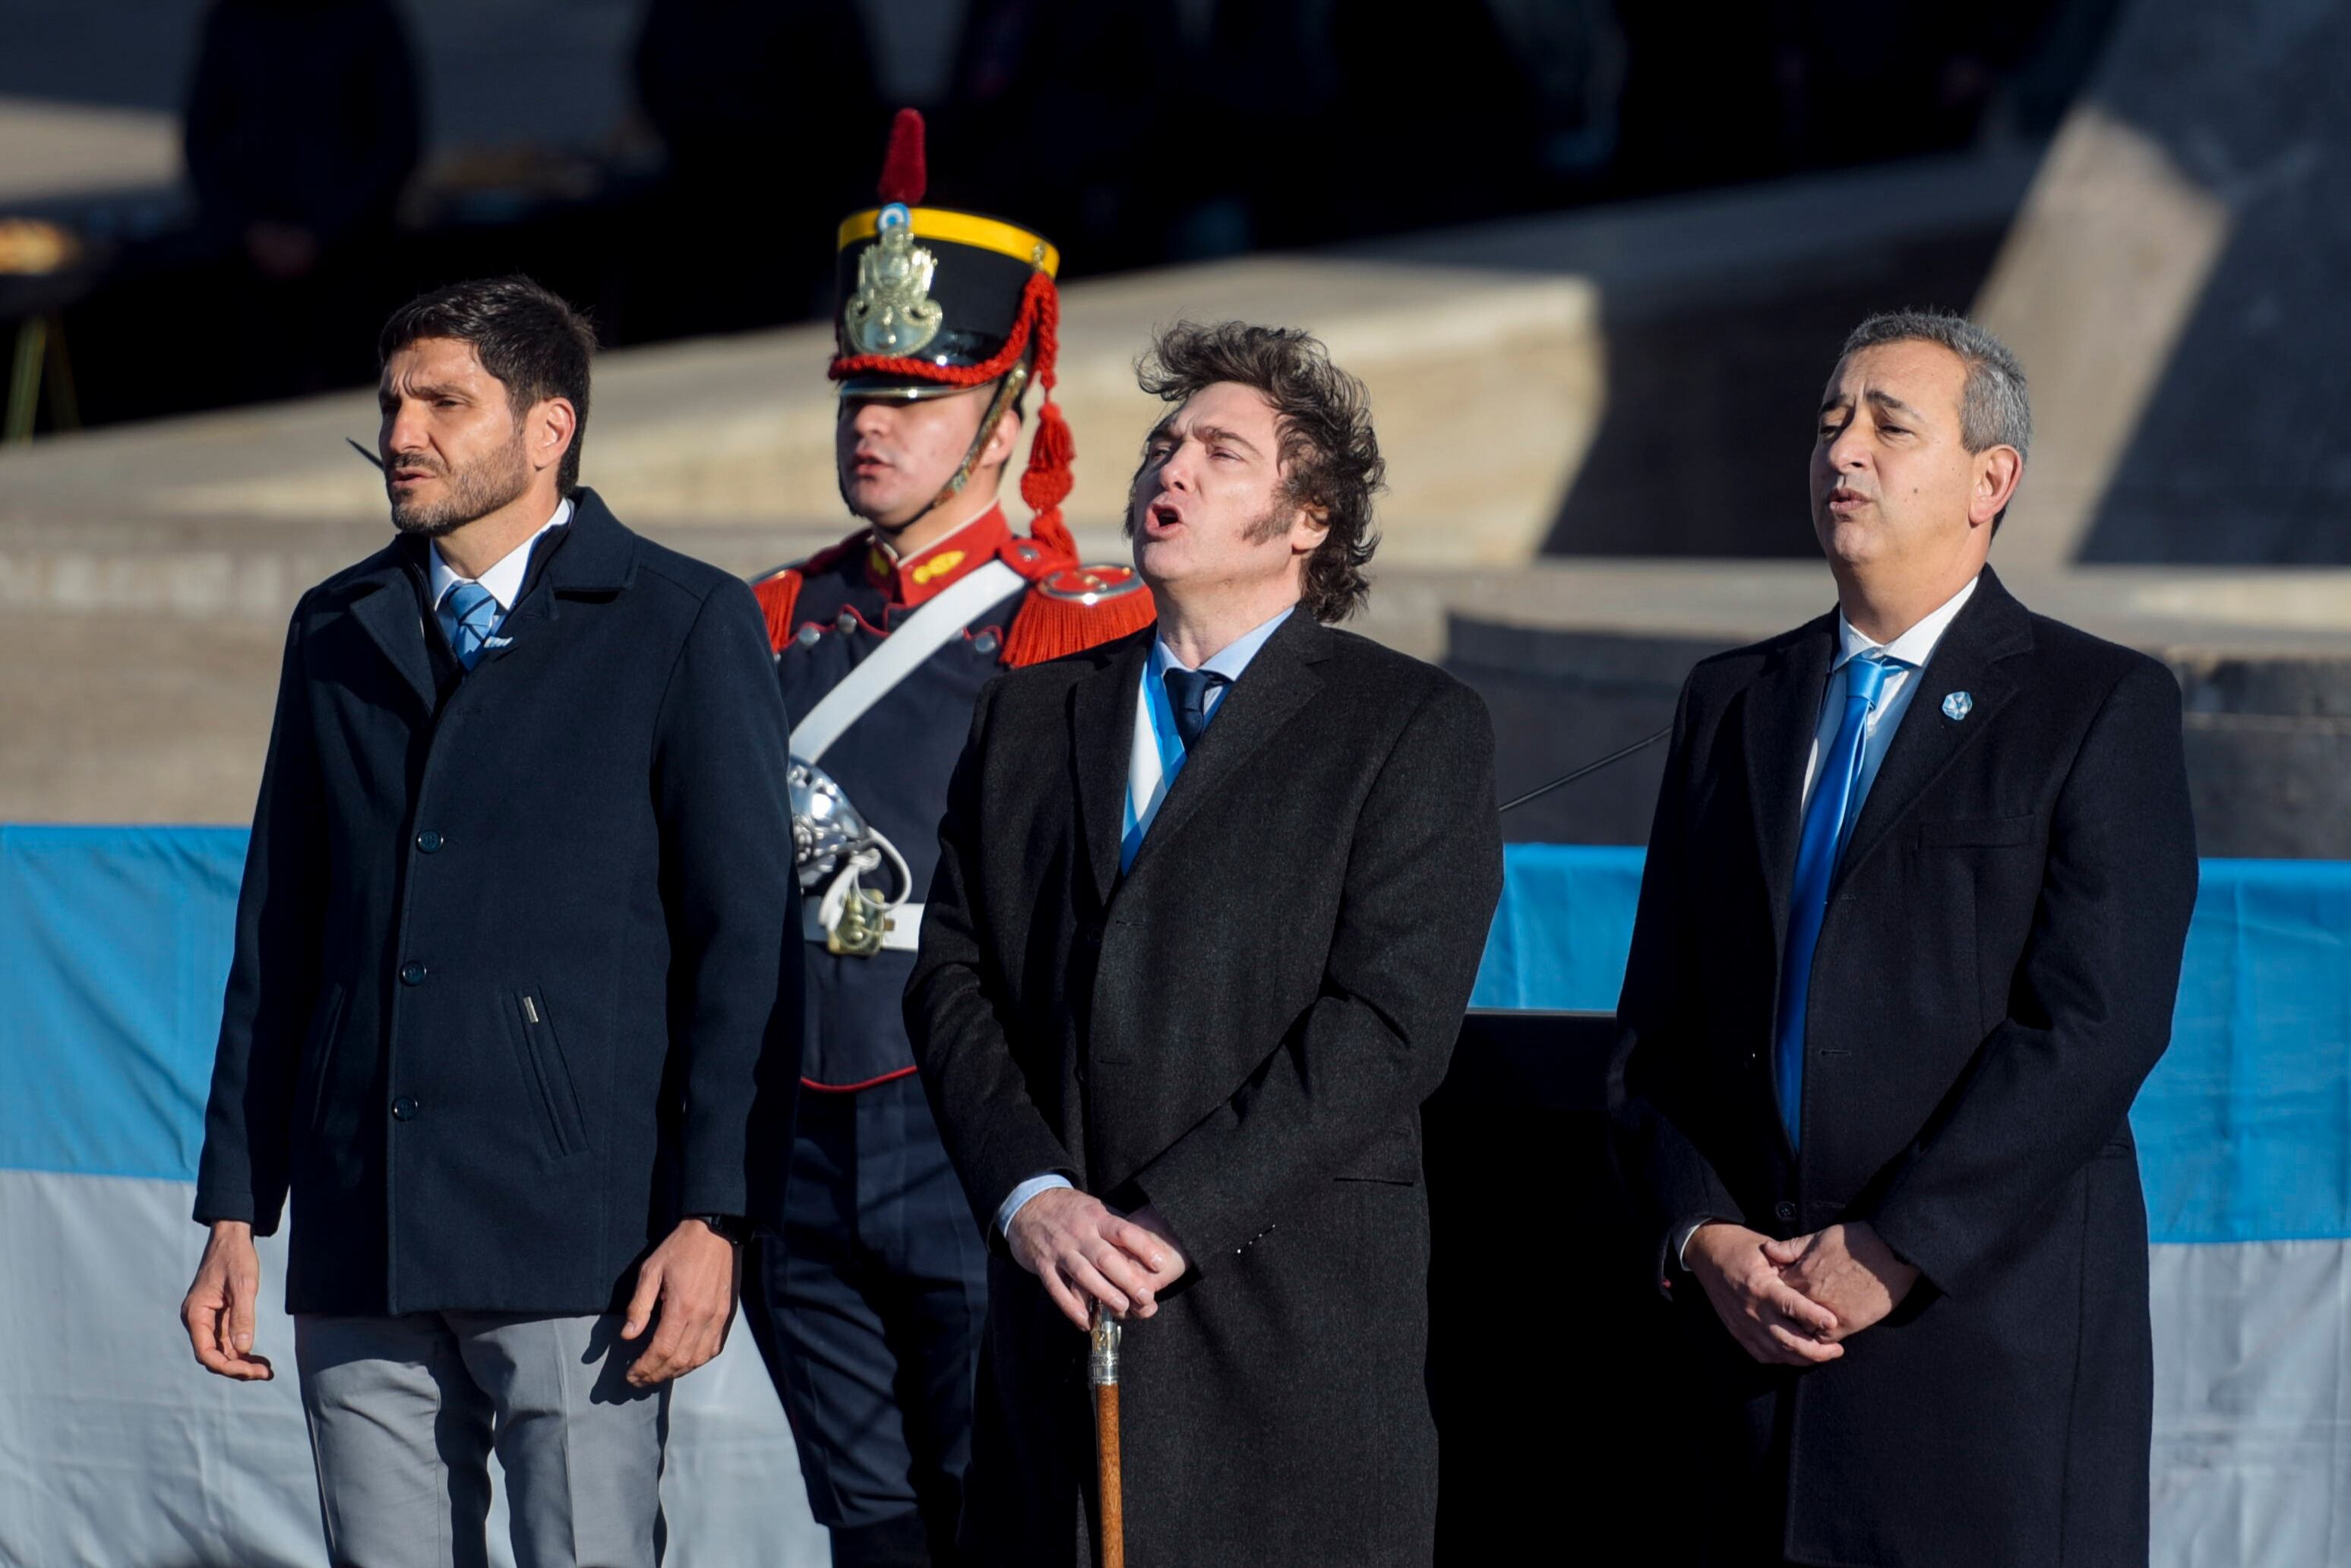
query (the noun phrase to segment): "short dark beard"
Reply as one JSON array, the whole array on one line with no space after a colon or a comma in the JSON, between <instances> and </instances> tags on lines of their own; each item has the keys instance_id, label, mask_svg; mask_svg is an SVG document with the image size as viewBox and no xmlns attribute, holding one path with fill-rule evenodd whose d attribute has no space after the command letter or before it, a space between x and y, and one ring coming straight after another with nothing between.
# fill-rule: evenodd
<instances>
[{"instance_id":1,"label":"short dark beard","mask_svg":"<svg viewBox=\"0 0 2351 1568\"><path fill-rule=\"evenodd\" d=\"M524 434L518 422L512 442L498 455L449 475L449 494L440 502L431 506L392 501L391 515L395 528L403 533L436 540L512 503L529 488L531 475L525 454Z\"/></svg>"}]
</instances>

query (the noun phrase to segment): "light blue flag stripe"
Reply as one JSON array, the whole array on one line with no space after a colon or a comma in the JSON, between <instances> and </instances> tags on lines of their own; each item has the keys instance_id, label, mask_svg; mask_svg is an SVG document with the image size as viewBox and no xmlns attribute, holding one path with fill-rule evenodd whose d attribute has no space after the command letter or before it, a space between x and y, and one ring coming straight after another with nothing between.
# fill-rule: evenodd
<instances>
[{"instance_id":1,"label":"light blue flag stripe","mask_svg":"<svg viewBox=\"0 0 2351 1568\"><path fill-rule=\"evenodd\" d=\"M190 1180L194 1169L246 839L242 830L0 826L0 1167ZM2170 1047L2133 1112L2156 1241L2194 1243L2351 1237L2351 862L2206 861ZM1642 854L1635 847L1510 845L1506 889L1473 998L1477 1007L1606 1010L1614 1005L1637 895Z\"/></svg>"}]
</instances>

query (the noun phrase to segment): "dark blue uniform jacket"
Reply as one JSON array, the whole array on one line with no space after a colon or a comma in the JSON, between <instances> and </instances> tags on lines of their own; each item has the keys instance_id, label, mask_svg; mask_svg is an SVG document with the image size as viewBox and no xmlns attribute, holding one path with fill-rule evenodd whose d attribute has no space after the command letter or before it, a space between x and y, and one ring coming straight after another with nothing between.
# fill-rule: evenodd
<instances>
[{"instance_id":1,"label":"dark blue uniform jacket","mask_svg":"<svg viewBox=\"0 0 2351 1568\"><path fill-rule=\"evenodd\" d=\"M978 614L829 747L818 764L841 787L866 821L886 835L907 861L914 900L928 887L937 855L937 828L950 775L967 737L979 690L1004 669L1003 649L1011 622L1029 590L1026 580ZM775 655L785 707L796 722L931 598L992 559L1009 536L1000 512L990 512L914 560L893 564L862 543L819 557L805 569L793 612L795 631ZM812 944L808 954L810 1014L803 1071L811 1088L854 1089L914 1071L900 1003L915 955L890 950L868 957L837 956ZM952 552L953 563L917 585L913 575ZM865 885L883 891L891 879L879 872L866 875Z\"/></svg>"},{"instance_id":2,"label":"dark blue uniform jacket","mask_svg":"<svg viewBox=\"0 0 2351 1568\"><path fill-rule=\"evenodd\" d=\"M961 630L841 734L816 762L906 860L914 901L928 888L937 859L939 823L950 776L965 744L980 689L1007 669L1074 653L1130 632L1154 620L1153 600L1129 567L1076 565L1066 546L1012 533L1001 509L993 507L917 554L895 560L865 533L758 582L785 704L795 724L932 599L995 559L1011 567L1024 580L970 617ZM805 1086L837 1091L863 1088L915 1071L903 1021L902 998L915 955L890 950L867 957L837 956L810 945ZM865 877L866 887L896 894L895 878L876 872Z\"/></svg>"}]
</instances>

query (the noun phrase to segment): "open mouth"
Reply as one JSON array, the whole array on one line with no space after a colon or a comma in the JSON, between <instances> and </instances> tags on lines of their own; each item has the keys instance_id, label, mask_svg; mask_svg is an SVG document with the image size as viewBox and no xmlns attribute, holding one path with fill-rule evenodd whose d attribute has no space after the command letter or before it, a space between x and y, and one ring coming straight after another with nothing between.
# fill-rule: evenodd
<instances>
[{"instance_id":1,"label":"open mouth","mask_svg":"<svg viewBox=\"0 0 2351 1568\"><path fill-rule=\"evenodd\" d=\"M1166 501L1154 503L1147 510L1145 516L1148 530L1155 534L1166 532L1181 526L1184 520L1177 508Z\"/></svg>"}]
</instances>

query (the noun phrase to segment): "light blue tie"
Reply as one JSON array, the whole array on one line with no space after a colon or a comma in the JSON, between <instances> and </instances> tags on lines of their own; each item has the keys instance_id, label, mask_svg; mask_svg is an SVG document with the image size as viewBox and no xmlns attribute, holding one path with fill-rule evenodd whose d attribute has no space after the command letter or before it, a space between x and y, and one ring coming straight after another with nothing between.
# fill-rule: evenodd
<instances>
[{"instance_id":1,"label":"light blue tie","mask_svg":"<svg viewBox=\"0 0 2351 1568\"><path fill-rule=\"evenodd\" d=\"M494 594L476 581L460 581L453 585L444 599L440 612L442 625L460 663L469 674L477 664L500 617Z\"/></svg>"},{"instance_id":2,"label":"light blue tie","mask_svg":"<svg viewBox=\"0 0 2351 1568\"><path fill-rule=\"evenodd\" d=\"M1819 772L1803 823L1792 888L1775 1035L1774 1075L1778 1101L1792 1147L1798 1144L1803 1085L1806 1012L1811 973L1835 867L1857 812L1858 789L1868 717L1876 706L1887 676L1902 664L1870 653L1847 662L1844 713Z\"/></svg>"}]
</instances>

